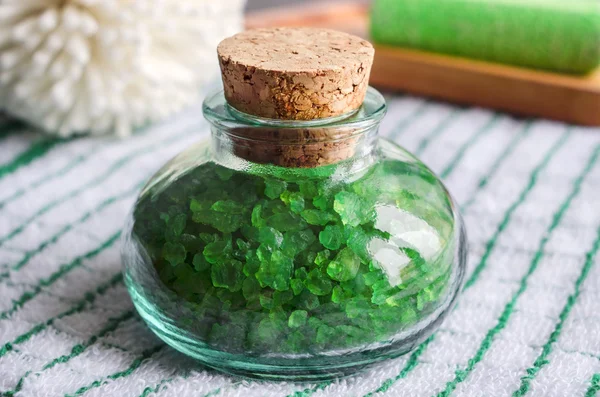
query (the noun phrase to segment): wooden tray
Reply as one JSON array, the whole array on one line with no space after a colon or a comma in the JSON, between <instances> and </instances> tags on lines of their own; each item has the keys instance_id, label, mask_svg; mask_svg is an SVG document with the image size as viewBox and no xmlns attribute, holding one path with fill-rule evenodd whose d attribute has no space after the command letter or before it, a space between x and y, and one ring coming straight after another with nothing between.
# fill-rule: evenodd
<instances>
[{"instance_id":1,"label":"wooden tray","mask_svg":"<svg viewBox=\"0 0 600 397\"><path fill-rule=\"evenodd\" d=\"M386 46L376 45L376 54L370 81L375 86L394 89L455 102L493 108L522 115L549 118L589 126L600 126L600 70L583 77L565 75L419 51ZM368 37L368 6L361 2L316 2L309 5L289 6L249 14L246 21L248 28L279 26L309 26L330 28Z\"/></svg>"}]
</instances>

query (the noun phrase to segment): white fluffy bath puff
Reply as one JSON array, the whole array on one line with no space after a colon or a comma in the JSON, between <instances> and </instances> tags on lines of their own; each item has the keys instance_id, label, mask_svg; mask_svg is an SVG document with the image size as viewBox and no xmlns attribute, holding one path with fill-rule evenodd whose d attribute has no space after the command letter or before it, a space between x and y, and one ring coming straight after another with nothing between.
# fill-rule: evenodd
<instances>
[{"instance_id":1,"label":"white fluffy bath puff","mask_svg":"<svg viewBox=\"0 0 600 397\"><path fill-rule=\"evenodd\" d=\"M49 133L60 135L115 133L125 137L134 128L165 117L198 99L199 89L217 72L216 49L218 41L242 29L242 10L246 0L0 0L0 109L25 120Z\"/></svg>"}]
</instances>

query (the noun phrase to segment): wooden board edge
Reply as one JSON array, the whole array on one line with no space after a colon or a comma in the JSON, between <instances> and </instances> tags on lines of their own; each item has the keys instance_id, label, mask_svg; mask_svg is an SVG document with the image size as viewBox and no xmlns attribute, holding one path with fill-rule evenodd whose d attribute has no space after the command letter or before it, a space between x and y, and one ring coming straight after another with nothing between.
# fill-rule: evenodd
<instances>
[{"instance_id":1,"label":"wooden board edge","mask_svg":"<svg viewBox=\"0 0 600 397\"><path fill-rule=\"evenodd\" d=\"M397 89L416 94L462 103L488 107L523 115L556 119L588 126L600 126L600 69L583 77L567 75L423 51L375 44L376 54L371 79L372 84L379 87ZM340 2L327 2L290 6L252 13L247 18L247 27L294 26L309 26L332 27L367 36L368 14L368 5L362 1Z\"/></svg>"},{"instance_id":2,"label":"wooden board edge","mask_svg":"<svg viewBox=\"0 0 600 397\"><path fill-rule=\"evenodd\" d=\"M524 81L537 81L543 85L550 81L552 85L575 88L600 94L600 69L585 76L574 76L484 61L406 48L393 47L375 43L376 52L383 55L387 58L393 58L400 61L405 59L425 63L431 62L450 69L459 69L499 76L505 76ZM317 4L288 6L250 13L246 19L247 28L279 26L306 26L308 20L311 25L319 25L342 18L362 19L367 17L368 9L368 4L362 1L328 1ZM368 32L362 32L365 37Z\"/></svg>"}]
</instances>

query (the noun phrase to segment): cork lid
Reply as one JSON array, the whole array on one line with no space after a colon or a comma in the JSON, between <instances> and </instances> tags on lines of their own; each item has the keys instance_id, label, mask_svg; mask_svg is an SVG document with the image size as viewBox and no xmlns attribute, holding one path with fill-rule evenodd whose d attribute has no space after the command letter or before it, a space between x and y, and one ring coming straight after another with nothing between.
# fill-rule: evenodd
<instances>
[{"instance_id":1,"label":"cork lid","mask_svg":"<svg viewBox=\"0 0 600 397\"><path fill-rule=\"evenodd\" d=\"M265 118L292 120L309 120L339 116L357 110L363 102L368 85L368 80L375 50L368 41L352 35L327 29L307 28L270 28L246 31L224 40L218 46L218 54L226 99L231 106L244 113Z\"/></svg>"}]
</instances>

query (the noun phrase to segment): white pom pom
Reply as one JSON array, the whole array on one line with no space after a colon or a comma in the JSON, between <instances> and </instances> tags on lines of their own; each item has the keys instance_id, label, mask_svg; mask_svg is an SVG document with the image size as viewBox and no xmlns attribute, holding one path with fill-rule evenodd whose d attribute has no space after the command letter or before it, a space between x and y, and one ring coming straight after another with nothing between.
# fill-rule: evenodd
<instances>
[{"instance_id":1,"label":"white pom pom","mask_svg":"<svg viewBox=\"0 0 600 397\"><path fill-rule=\"evenodd\" d=\"M200 88L217 73L216 54L213 62L207 62L219 41L241 29L244 0L135 0L65 0L59 1L37 0L0 0L0 109L24 119L50 133L62 136L84 133L110 133L126 137L134 128L170 115L197 100Z\"/></svg>"}]
</instances>

